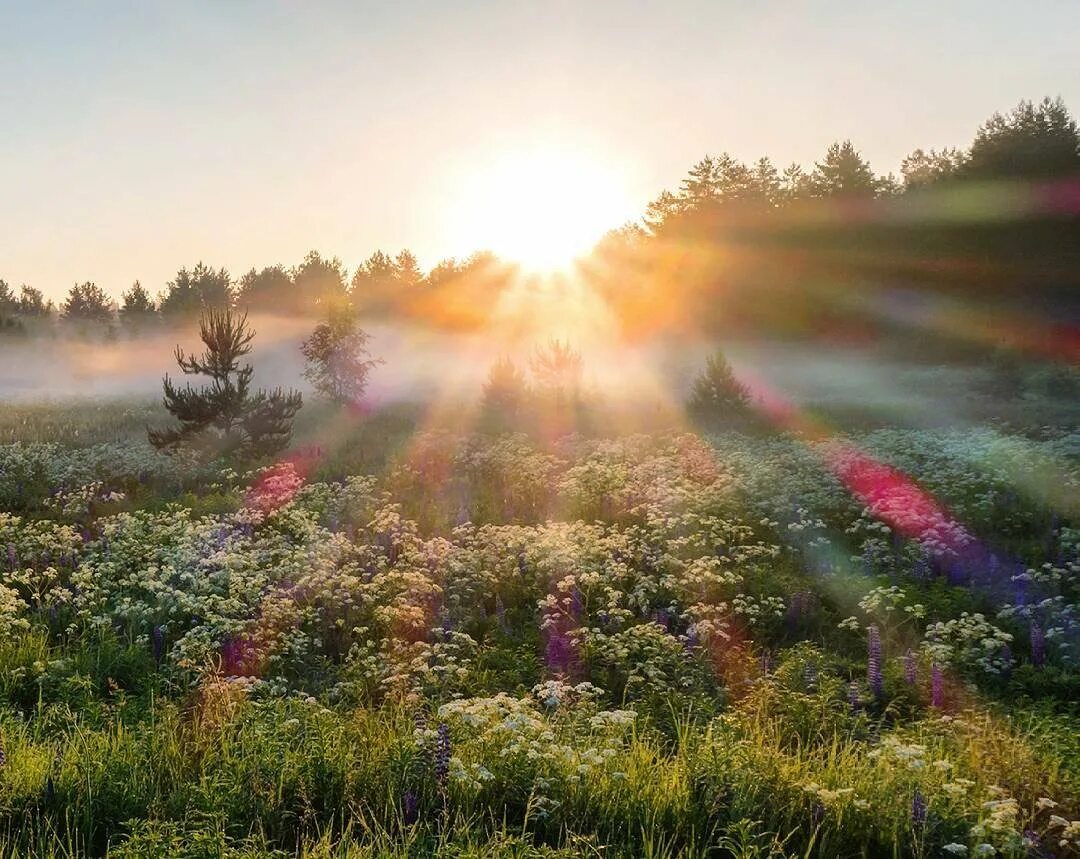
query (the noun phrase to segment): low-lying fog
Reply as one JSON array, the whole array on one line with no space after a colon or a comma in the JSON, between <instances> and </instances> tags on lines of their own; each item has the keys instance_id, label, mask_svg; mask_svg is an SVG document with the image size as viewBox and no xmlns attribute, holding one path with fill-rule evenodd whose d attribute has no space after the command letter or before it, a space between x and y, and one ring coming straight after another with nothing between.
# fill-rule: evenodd
<instances>
[{"instance_id":1,"label":"low-lying fog","mask_svg":"<svg viewBox=\"0 0 1080 859\"><path fill-rule=\"evenodd\" d=\"M865 348L827 348L818 343L808 344L738 341L721 344L737 373L757 388L769 390L796 404L851 405L903 423L921 425L947 423L970 387L965 370L925 367L883 360ZM122 334L111 340L50 337L13 339L0 343L0 401L61 400L71 398L159 397L163 374L179 375L173 351L179 339L187 350L199 345L194 335L160 330L134 337ZM492 362L506 354L524 369L535 347L547 338L540 334L452 333L403 324L369 325L371 353L387 362L373 372L368 396L374 405L403 400L424 400L436 394L468 400L478 395ZM691 337L660 337L628 344L604 331L577 331L569 340L584 356L586 384L613 398L654 402L680 400L713 345ZM251 319L257 334L251 356L257 386L295 387L307 391L299 345L310 332L311 320Z\"/></svg>"}]
</instances>

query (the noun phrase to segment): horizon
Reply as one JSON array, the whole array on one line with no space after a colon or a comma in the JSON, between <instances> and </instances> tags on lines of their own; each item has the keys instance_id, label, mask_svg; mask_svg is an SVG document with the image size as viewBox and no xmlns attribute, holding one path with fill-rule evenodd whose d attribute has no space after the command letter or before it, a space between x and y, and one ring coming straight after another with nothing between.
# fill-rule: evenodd
<instances>
[{"instance_id":1,"label":"horizon","mask_svg":"<svg viewBox=\"0 0 1080 859\"><path fill-rule=\"evenodd\" d=\"M726 151L747 162L767 154L780 169L792 162L811 166L834 140L850 139L878 174L894 173L911 150L967 145L981 122L1021 100L1060 96L1074 110L1080 101L1080 61L1068 35L1080 28L1080 10L1065 3L1043 5L1038 19L1011 21L1006 4L888 4L849 18L839 6L788 6L763 13L684 1L670 10L624 10L609 2L582 10L565 3L541 13L520 6L471 4L453 11L423 3L390 10L324 5L295 14L286 6L196 4L166 9L117 2L91 11L75 4L11 5L0 43L1 109L14 120L0 159L0 185L10 190L0 221L0 276L15 288L25 282L58 303L74 282L94 281L115 299L137 279L156 296L179 268L201 260L238 276L253 266L296 265L310 249L341 258L352 270L373 251L410 249L427 271L442 259L488 249L513 262L531 254L514 239L535 225L527 219L501 224L494 162L537 163L553 173L566 163L577 178L599 177L607 196L564 243L577 252L599 232L640 218L648 202L675 185L698 158ZM896 37L883 48L871 38L887 25ZM829 35L804 39L810 25ZM537 208L558 206L555 192ZM841 33L821 25L843 20ZM525 191L543 196L542 181ZM778 57L762 69L759 56Z\"/></svg>"}]
</instances>

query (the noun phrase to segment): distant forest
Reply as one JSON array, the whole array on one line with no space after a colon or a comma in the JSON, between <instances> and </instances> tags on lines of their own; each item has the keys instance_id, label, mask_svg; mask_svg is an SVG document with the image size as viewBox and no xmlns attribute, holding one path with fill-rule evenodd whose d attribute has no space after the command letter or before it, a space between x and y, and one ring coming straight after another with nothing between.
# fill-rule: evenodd
<instances>
[{"instance_id":1,"label":"distant forest","mask_svg":"<svg viewBox=\"0 0 1080 859\"><path fill-rule=\"evenodd\" d=\"M898 321L897 301L945 300L992 313L1027 312L1055 317L1066 338L1075 335L1076 289L1080 284L1080 131L1062 100L1022 103L983 122L967 149L915 150L903 160L900 176L876 174L851 141L834 142L815 165L779 168L766 156L748 165L722 152L694 163L677 189L661 192L638 221L611 231L583 262L580 274L605 298L628 329L692 325L708 333L759 331L788 336L857 335ZM202 263L182 268L157 296L137 281L116 301L95 282L74 284L59 307L44 299L42 290L0 282L0 333L10 336L67 331L120 333L193 318L202 308L236 304L256 313L323 315L328 307L350 305L368 319L407 319L456 328L480 327L486 322L497 294L516 279L515 267L484 251L463 260L447 259L425 272L408 249L392 255L379 250L350 273L339 259L312 251L299 265L253 268L237 278L224 269Z\"/></svg>"}]
</instances>

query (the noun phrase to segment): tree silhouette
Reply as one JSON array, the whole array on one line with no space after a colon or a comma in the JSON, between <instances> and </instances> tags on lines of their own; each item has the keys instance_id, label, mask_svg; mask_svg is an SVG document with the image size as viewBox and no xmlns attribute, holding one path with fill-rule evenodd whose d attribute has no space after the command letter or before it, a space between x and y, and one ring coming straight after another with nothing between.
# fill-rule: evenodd
<instances>
[{"instance_id":1,"label":"tree silhouette","mask_svg":"<svg viewBox=\"0 0 1080 859\"><path fill-rule=\"evenodd\" d=\"M0 279L0 318L4 318L14 316L19 310L19 302L13 290L4 280Z\"/></svg>"},{"instance_id":2,"label":"tree silhouette","mask_svg":"<svg viewBox=\"0 0 1080 859\"><path fill-rule=\"evenodd\" d=\"M200 337L206 348L202 356L188 355L178 346L175 353L178 365L185 375L201 375L209 378L209 385L196 389L189 384L178 389L167 374L163 381L163 404L180 425L166 430L148 430L149 440L156 448L167 451L188 447L209 455L256 459L272 455L288 444L293 418L302 405L301 393L279 389L251 393L252 365L240 365L240 359L249 353L255 332L248 327L246 314L227 308L207 308L200 317Z\"/></svg>"},{"instance_id":3,"label":"tree silhouette","mask_svg":"<svg viewBox=\"0 0 1080 859\"><path fill-rule=\"evenodd\" d=\"M880 182L874 175L869 165L861 156L849 140L832 144L828 149L822 161L816 163L814 170L809 178L809 190L816 197L851 196L869 196L875 194L880 186Z\"/></svg>"},{"instance_id":4,"label":"tree silhouette","mask_svg":"<svg viewBox=\"0 0 1080 859\"><path fill-rule=\"evenodd\" d=\"M292 271L295 298L291 305L308 312L342 304L347 300L346 269L339 258L325 259L317 251L311 250L302 263Z\"/></svg>"},{"instance_id":5,"label":"tree silhouette","mask_svg":"<svg viewBox=\"0 0 1080 859\"><path fill-rule=\"evenodd\" d=\"M1040 180L1080 173L1080 132L1062 100L1046 98L1037 105L1023 100L1008 114L996 113L979 128L962 171L963 177L979 179L1012 178Z\"/></svg>"},{"instance_id":6,"label":"tree silhouette","mask_svg":"<svg viewBox=\"0 0 1080 859\"><path fill-rule=\"evenodd\" d=\"M136 323L144 321L153 315L156 311L155 304L147 291L137 279L130 289L122 294L122 302L119 313L122 319L128 323Z\"/></svg>"},{"instance_id":7,"label":"tree silhouette","mask_svg":"<svg viewBox=\"0 0 1080 859\"><path fill-rule=\"evenodd\" d=\"M481 424L487 431L502 432L515 428L525 406L528 390L524 375L508 357L500 357L491 367L483 389L481 404Z\"/></svg>"},{"instance_id":8,"label":"tree silhouette","mask_svg":"<svg viewBox=\"0 0 1080 859\"><path fill-rule=\"evenodd\" d=\"M223 268L215 270L200 261L192 271L182 267L178 272L176 278L168 283L166 291L159 304L159 309L162 314L168 316L193 316L209 308L222 308L230 306L232 299L232 282L228 271Z\"/></svg>"},{"instance_id":9,"label":"tree silhouette","mask_svg":"<svg viewBox=\"0 0 1080 859\"><path fill-rule=\"evenodd\" d=\"M718 350L707 358L706 366L694 381L687 403L687 411L696 419L709 422L737 419L746 415L750 400L749 390L735 376L730 365L722 351Z\"/></svg>"},{"instance_id":10,"label":"tree silhouette","mask_svg":"<svg viewBox=\"0 0 1080 859\"><path fill-rule=\"evenodd\" d=\"M901 172L905 189L909 190L927 187L943 180L955 178L963 168L966 155L956 148L946 148L940 151L916 149L902 160Z\"/></svg>"},{"instance_id":11,"label":"tree silhouette","mask_svg":"<svg viewBox=\"0 0 1080 859\"><path fill-rule=\"evenodd\" d=\"M274 309L291 310L297 305L293 279L289 272L282 265L278 264L257 271L254 267L241 277L237 293L237 303L243 306L272 310Z\"/></svg>"},{"instance_id":12,"label":"tree silhouette","mask_svg":"<svg viewBox=\"0 0 1080 859\"><path fill-rule=\"evenodd\" d=\"M552 338L546 345L537 347L530 362L530 369L541 391L553 396L557 403L562 403L567 399L576 400L579 395L583 372L583 360L581 354L568 343Z\"/></svg>"},{"instance_id":13,"label":"tree silhouette","mask_svg":"<svg viewBox=\"0 0 1080 859\"><path fill-rule=\"evenodd\" d=\"M18 303L18 313L23 316L47 316L53 309L52 301L46 302L41 290L23 284L21 288Z\"/></svg>"},{"instance_id":14,"label":"tree silhouette","mask_svg":"<svg viewBox=\"0 0 1080 859\"><path fill-rule=\"evenodd\" d=\"M65 320L74 321L92 321L107 322L111 320L113 313L111 301L105 292L93 282L87 282L74 285L68 294L62 306L62 316Z\"/></svg>"},{"instance_id":15,"label":"tree silhouette","mask_svg":"<svg viewBox=\"0 0 1080 859\"><path fill-rule=\"evenodd\" d=\"M384 363L381 359L371 357L366 346L371 337L359 327L357 316L351 308L330 306L326 320L318 325L307 340L302 345L301 350L307 362L304 375L320 393L340 404L358 404L363 397L371 370Z\"/></svg>"}]
</instances>

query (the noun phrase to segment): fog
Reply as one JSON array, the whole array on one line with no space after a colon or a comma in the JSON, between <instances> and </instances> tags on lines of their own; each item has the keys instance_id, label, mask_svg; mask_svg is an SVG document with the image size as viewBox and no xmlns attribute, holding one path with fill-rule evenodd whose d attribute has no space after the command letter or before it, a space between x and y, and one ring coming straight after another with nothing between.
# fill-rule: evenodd
<instances>
[{"instance_id":1,"label":"fog","mask_svg":"<svg viewBox=\"0 0 1080 859\"><path fill-rule=\"evenodd\" d=\"M766 389L797 405L812 404L841 407L849 404L910 425L934 425L955 420L955 409L969 385L964 372L886 361L866 349L831 347L815 344L742 340L720 343L739 376L756 389ZM188 350L200 345L193 332L157 331L109 340L50 337L10 339L0 344L0 400L7 402L79 399L158 398L164 373L179 376L173 351L178 343ZM534 348L548 339L548 331L519 326L474 332L450 332L409 324L370 324L370 353L386 361L372 373L367 397L373 406L438 397L466 401L477 398L492 362L507 355L525 370ZM691 336L660 336L628 343L603 325L581 326L560 332L584 355L586 385L615 401L671 403L680 401L714 344ZM254 316L251 321L256 333L249 361L255 366L255 385L293 387L308 392L300 346L312 326L312 320Z\"/></svg>"}]
</instances>

